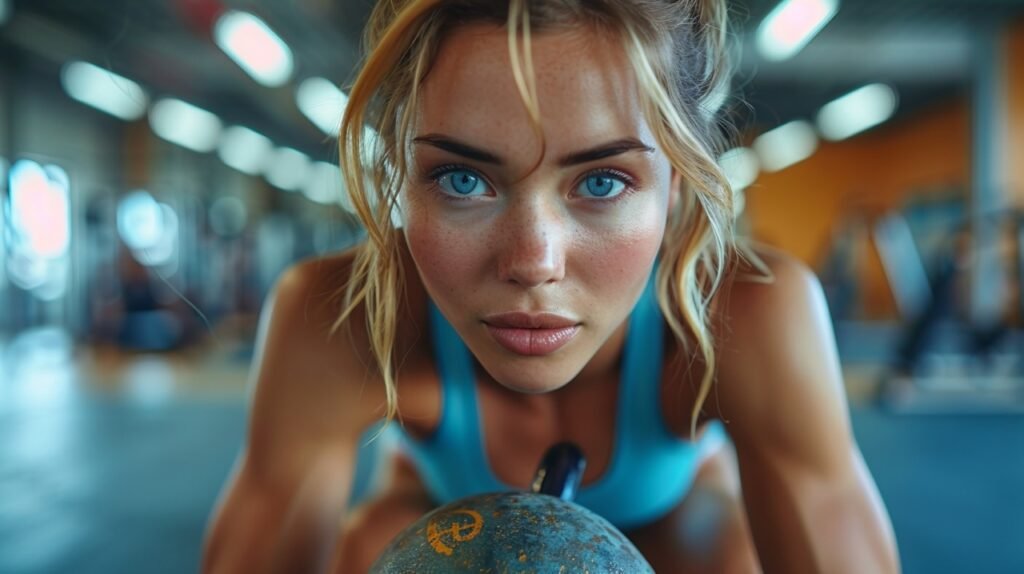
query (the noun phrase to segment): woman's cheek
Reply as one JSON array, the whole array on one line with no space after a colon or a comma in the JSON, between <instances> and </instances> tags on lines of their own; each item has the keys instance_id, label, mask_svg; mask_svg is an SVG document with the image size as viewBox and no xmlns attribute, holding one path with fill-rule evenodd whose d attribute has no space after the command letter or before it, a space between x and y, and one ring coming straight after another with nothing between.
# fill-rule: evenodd
<instances>
[{"instance_id":1,"label":"woman's cheek","mask_svg":"<svg viewBox=\"0 0 1024 574\"><path fill-rule=\"evenodd\" d=\"M599 225L592 224L580 227L576 243L578 252L586 254L586 267L600 273L603 277L630 280L638 273L645 273L649 268L661 245L665 229L664 216L658 206L650 202L645 202L627 213L606 221Z\"/></svg>"},{"instance_id":2,"label":"woman's cheek","mask_svg":"<svg viewBox=\"0 0 1024 574\"><path fill-rule=\"evenodd\" d=\"M416 264L422 279L430 291L441 291L447 296L455 292L460 284L465 284L468 278L475 276L473 269L475 262L480 258L476 252L480 247L473 231L462 227L448 225L444 218L432 217L429 212L414 212L410 213L406 223L406 236L410 252Z\"/></svg>"}]
</instances>

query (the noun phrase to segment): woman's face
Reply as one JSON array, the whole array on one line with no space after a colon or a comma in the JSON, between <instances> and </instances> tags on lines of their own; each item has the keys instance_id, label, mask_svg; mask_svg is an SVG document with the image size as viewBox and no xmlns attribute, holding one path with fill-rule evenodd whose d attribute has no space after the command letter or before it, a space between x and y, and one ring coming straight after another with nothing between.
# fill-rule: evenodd
<instances>
[{"instance_id":1,"label":"woman's face","mask_svg":"<svg viewBox=\"0 0 1024 574\"><path fill-rule=\"evenodd\" d=\"M599 377L613 372L629 315L647 282L665 230L671 188L678 188L669 160L658 147L640 108L637 84L619 39L588 29L544 33L533 36L533 61L546 149L533 129L513 78L505 29L473 24L453 30L443 42L431 70L422 85L403 212L408 247L427 292L489 374L507 388L531 393L555 390L579 375Z\"/></svg>"}]
</instances>

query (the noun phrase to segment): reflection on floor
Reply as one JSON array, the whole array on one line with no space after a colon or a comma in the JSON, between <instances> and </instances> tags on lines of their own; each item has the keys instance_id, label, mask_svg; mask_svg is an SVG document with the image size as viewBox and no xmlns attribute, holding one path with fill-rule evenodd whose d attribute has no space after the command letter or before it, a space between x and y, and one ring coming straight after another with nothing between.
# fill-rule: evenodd
<instances>
[{"instance_id":1,"label":"reflection on floor","mask_svg":"<svg viewBox=\"0 0 1024 574\"><path fill-rule=\"evenodd\" d=\"M70 343L60 332L42 331L0 347L0 573L179 573L196 571L205 521L244 435L245 353L228 350L188 357L127 356L111 351L72 351ZM860 445L892 515L906 573L1024 573L1024 416L941 415L907 416L857 406L852 416Z\"/></svg>"}]
</instances>

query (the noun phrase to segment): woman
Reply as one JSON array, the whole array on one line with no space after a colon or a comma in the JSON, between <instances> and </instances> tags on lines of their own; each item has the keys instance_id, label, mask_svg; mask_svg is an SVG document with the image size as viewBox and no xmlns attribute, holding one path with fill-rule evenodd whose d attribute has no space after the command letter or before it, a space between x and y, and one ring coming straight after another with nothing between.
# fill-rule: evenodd
<instances>
[{"instance_id":1,"label":"woman","mask_svg":"<svg viewBox=\"0 0 1024 574\"><path fill-rule=\"evenodd\" d=\"M207 572L364 571L394 534L437 504L481 490L527 487L544 449L564 439L580 444L589 461L579 500L617 523L659 572L897 572L898 562L888 518L851 433L832 333L819 284L809 270L781 252L746 248L733 234L732 192L717 165L716 114L729 87L723 0L512 0L391 0L378 3L367 31L368 57L353 87L341 130L342 165L351 198L369 239L349 253L300 264L282 279L263 322L248 445L211 525L204 564ZM403 447L392 462L390 480L367 501L345 514L360 435L379 421L397 418ZM380 135L373 143L363 140L365 122Z\"/></svg>"}]
</instances>

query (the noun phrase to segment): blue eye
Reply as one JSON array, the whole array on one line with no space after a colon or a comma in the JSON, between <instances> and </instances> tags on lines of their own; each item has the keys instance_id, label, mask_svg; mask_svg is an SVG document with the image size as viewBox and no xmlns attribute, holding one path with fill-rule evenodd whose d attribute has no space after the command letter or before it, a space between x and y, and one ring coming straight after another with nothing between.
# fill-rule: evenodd
<instances>
[{"instance_id":1,"label":"blue eye","mask_svg":"<svg viewBox=\"0 0 1024 574\"><path fill-rule=\"evenodd\" d=\"M486 191L486 185L480 177L471 171L464 169L453 169L442 174L436 178L437 184L445 191L452 195L463 197L473 195L480 195Z\"/></svg>"},{"instance_id":2,"label":"blue eye","mask_svg":"<svg viewBox=\"0 0 1024 574\"><path fill-rule=\"evenodd\" d=\"M613 174L604 172L588 175L580 185L578 189L586 196L601 198L607 198L619 195L626 187L626 183L621 179Z\"/></svg>"}]
</instances>

